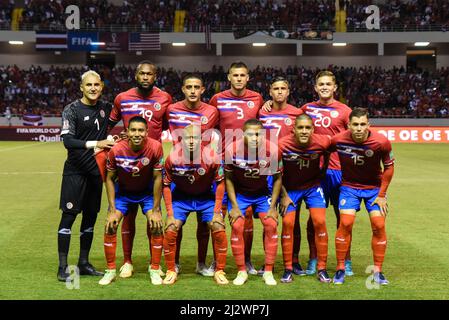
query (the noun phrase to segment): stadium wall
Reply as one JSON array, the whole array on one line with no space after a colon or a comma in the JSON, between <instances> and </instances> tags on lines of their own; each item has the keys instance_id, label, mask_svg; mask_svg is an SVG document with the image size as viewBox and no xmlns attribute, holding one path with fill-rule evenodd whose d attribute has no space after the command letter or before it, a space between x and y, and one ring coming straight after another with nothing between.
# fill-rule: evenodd
<instances>
[{"instance_id":1,"label":"stadium wall","mask_svg":"<svg viewBox=\"0 0 449 320\"><path fill-rule=\"evenodd\" d=\"M449 143L449 127L409 126L392 126L388 127L382 126L372 126L373 130L385 135L390 141L398 143ZM27 141L50 142L61 142L60 133L61 129L60 126L41 126L37 127L21 126L13 126L9 127L0 127L0 140L7 141ZM162 135L162 141L166 142L171 141L171 137L168 131L164 131ZM118 135L123 127L116 126L110 134Z\"/></svg>"}]
</instances>

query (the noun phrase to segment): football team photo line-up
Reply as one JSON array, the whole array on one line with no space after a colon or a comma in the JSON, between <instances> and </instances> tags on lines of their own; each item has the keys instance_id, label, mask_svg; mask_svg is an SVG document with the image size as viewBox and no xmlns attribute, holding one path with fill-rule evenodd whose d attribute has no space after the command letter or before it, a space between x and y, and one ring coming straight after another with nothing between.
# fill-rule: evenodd
<instances>
[{"instance_id":1,"label":"football team photo line-up","mask_svg":"<svg viewBox=\"0 0 449 320\"><path fill-rule=\"evenodd\" d=\"M117 280L116 260L117 232L120 227L123 252L123 263L119 270L118 278L130 278L134 272L132 256L136 217L139 207L146 218L150 257L148 271L152 285L173 285L182 275L180 252L184 224L191 212L196 212L197 222L196 238L198 243L196 273L211 278L219 285L229 284L225 270L229 245L237 268L232 284L240 286L246 283L251 275L260 275L266 285L277 285L273 270L278 251L278 225L281 224L281 245L284 270L280 282L290 284L295 276L314 275L318 281L325 283L344 284L345 277L353 275L350 251L353 223L363 201L369 216L372 232L372 248L375 282L382 285L389 284L382 270L387 243L385 224L388 208L386 192L394 174L394 157L391 144L386 137L370 129L368 109L351 108L335 99L337 85L334 73L324 70L316 74L314 86L318 99L298 107L288 104L290 84L286 77L276 76L270 82L270 100L264 102L260 94L247 88L250 71L244 62L232 62L228 70L229 89L215 94L207 104L200 99L205 90L203 78L195 73L186 74L182 80L183 101L173 103L171 95L155 86L157 67L146 59L137 65L135 72L136 86L117 95L112 103L101 100L103 83L99 74L91 69L81 75L80 87L82 97L65 106L63 111L61 136L68 155L63 170L60 200L61 218L58 230L58 281L69 281L68 257L72 226L78 214L82 213L80 233L79 275L100 276L99 285L108 285ZM89 261L95 223L100 210L103 184L106 190L108 205L106 221L104 225L104 252L108 266L104 273L97 270ZM326 207L333 206L337 222L337 230L334 238L337 264L333 278L327 273L328 237L326 225ZM304 270L299 262L300 241L299 210L303 200L310 214L307 224L309 259ZM254 218L262 222L263 236L264 264L257 270L251 260ZM164 160L161 133L168 129L172 137L172 148ZM111 130L121 120L125 129L118 135L110 135ZM206 266L207 249L212 238L213 262ZM160 208L163 200L167 213L165 219ZM166 272L160 265L164 254Z\"/></svg>"}]
</instances>

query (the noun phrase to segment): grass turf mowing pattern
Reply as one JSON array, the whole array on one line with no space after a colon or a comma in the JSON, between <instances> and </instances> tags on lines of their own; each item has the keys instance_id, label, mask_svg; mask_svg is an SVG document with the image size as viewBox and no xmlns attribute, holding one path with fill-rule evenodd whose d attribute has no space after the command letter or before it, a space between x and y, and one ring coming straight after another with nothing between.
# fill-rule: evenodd
<instances>
[{"instance_id":1,"label":"grass turf mowing pattern","mask_svg":"<svg viewBox=\"0 0 449 320\"><path fill-rule=\"evenodd\" d=\"M57 229L60 217L58 208L62 168L67 154L61 143L11 142L0 142L0 202L2 223L0 227L0 250L2 257L0 268L0 299L449 299L447 266L449 265L447 202L449 195L447 184L449 176L449 149L446 145L398 144L393 145L396 161L395 174L388 194L390 211L387 221L388 246L383 270L390 281L390 286L369 290L366 286L368 275L365 271L372 261L370 224L365 209L358 213L353 233L352 256L355 276L348 277L343 287L319 283L314 276L296 277L292 284L282 284L279 280L283 272L281 247L279 243L275 274L279 285L267 288L261 277L249 276L249 281L243 286L217 286L212 279L195 274L197 242L195 232L197 223L193 213L185 225L181 254L182 272L174 286L152 286L147 271L149 256L144 215L138 214L133 256L136 273L131 279L119 279L109 286L101 287L97 277L81 277L79 289L69 290L64 284L56 280L57 262ZM100 270L106 267L103 249L103 229L107 205L106 194L104 190L102 208L95 227L95 235L90 257L91 262ZM336 262L334 241L335 229L335 218L332 210L328 208L327 221L329 236L328 272L333 277ZM261 223L256 219L254 223L253 262L257 268L263 264ZM79 230L81 219L80 215L73 226L69 264L76 264L79 251ZM301 215L302 242L300 259L304 268L307 264L308 252L305 229L308 213ZM237 274L230 246L226 270L229 281ZM121 238L118 234L117 263L121 267L122 259ZM208 255L209 262L213 253L210 241ZM228 241L230 228L227 224Z\"/></svg>"}]
</instances>

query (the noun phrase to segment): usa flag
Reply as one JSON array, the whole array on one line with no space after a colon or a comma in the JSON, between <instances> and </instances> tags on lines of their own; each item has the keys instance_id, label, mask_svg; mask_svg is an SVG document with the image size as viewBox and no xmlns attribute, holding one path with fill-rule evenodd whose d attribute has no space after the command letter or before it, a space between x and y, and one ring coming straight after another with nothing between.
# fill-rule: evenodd
<instances>
[{"instance_id":1,"label":"usa flag","mask_svg":"<svg viewBox=\"0 0 449 320\"><path fill-rule=\"evenodd\" d=\"M130 33L128 50L130 51L145 50L161 50L160 38L160 34L158 33L140 33L136 32L134 33Z\"/></svg>"}]
</instances>

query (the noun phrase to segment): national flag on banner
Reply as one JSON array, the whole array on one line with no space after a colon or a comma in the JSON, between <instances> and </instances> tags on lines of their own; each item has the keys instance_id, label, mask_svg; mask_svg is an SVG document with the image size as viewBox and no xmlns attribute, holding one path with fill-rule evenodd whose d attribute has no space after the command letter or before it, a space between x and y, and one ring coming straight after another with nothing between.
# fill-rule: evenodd
<instances>
[{"instance_id":1,"label":"national flag on banner","mask_svg":"<svg viewBox=\"0 0 449 320\"><path fill-rule=\"evenodd\" d=\"M127 51L128 49L128 33L126 32L100 32L99 35L99 42L103 42L106 44L103 46L101 46L101 50L108 51Z\"/></svg>"},{"instance_id":2,"label":"national flag on banner","mask_svg":"<svg viewBox=\"0 0 449 320\"><path fill-rule=\"evenodd\" d=\"M135 33L130 33L129 38L129 44L128 49L129 51L146 50L161 50L160 35L159 33L143 33L133 32Z\"/></svg>"},{"instance_id":3,"label":"national flag on banner","mask_svg":"<svg viewBox=\"0 0 449 320\"><path fill-rule=\"evenodd\" d=\"M30 114L26 114L24 115L23 116L23 125L28 126L42 126L43 124L43 119L41 115Z\"/></svg>"},{"instance_id":4,"label":"national flag on banner","mask_svg":"<svg viewBox=\"0 0 449 320\"><path fill-rule=\"evenodd\" d=\"M211 50L212 49L211 42L211 34L210 25L206 25L205 30L205 41L207 50Z\"/></svg>"},{"instance_id":5,"label":"national flag on banner","mask_svg":"<svg viewBox=\"0 0 449 320\"><path fill-rule=\"evenodd\" d=\"M40 31L36 31L36 35L35 50L43 50L62 51L67 50L68 46L67 37L67 32Z\"/></svg>"}]
</instances>

